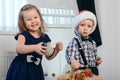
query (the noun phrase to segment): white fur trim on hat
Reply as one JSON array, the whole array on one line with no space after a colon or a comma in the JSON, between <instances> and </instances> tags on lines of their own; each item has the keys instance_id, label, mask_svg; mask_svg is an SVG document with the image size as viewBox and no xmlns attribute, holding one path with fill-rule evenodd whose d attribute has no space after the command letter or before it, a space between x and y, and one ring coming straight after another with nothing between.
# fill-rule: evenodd
<instances>
[{"instance_id":1,"label":"white fur trim on hat","mask_svg":"<svg viewBox=\"0 0 120 80\"><path fill-rule=\"evenodd\" d=\"M92 27L94 27L92 31L91 30L91 34L95 29L97 24L97 22L95 14L92 13L92 12L85 10L83 12L82 10L79 14L79 15L76 16L73 20L73 25L72 26L75 31L76 31L76 28L81 21L87 19L92 19L94 22L94 26Z\"/></svg>"}]
</instances>

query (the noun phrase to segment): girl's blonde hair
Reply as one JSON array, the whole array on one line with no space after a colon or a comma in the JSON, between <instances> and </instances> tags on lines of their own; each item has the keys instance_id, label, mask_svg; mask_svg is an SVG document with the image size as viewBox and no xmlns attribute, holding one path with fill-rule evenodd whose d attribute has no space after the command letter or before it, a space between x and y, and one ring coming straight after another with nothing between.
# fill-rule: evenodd
<instances>
[{"instance_id":1,"label":"girl's blonde hair","mask_svg":"<svg viewBox=\"0 0 120 80\"><path fill-rule=\"evenodd\" d=\"M40 35L41 33L43 35L46 30L45 31L44 21L40 12L38 8L34 5L30 4L27 4L23 6L20 10L18 17L18 24L19 32L28 31L28 29L27 29L24 21L23 12L24 11L32 9L35 9L38 13L40 17L41 25L40 29L39 27L40 31Z\"/></svg>"}]
</instances>

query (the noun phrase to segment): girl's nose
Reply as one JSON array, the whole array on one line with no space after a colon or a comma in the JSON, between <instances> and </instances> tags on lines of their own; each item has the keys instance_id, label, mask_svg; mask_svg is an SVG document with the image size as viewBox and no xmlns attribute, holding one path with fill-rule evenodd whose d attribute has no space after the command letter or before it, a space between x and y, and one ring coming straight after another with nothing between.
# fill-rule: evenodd
<instances>
[{"instance_id":1,"label":"girl's nose","mask_svg":"<svg viewBox=\"0 0 120 80\"><path fill-rule=\"evenodd\" d=\"M32 18L31 22L35 22L34 18L33 20Z\"/></svg>"}]
</instances>

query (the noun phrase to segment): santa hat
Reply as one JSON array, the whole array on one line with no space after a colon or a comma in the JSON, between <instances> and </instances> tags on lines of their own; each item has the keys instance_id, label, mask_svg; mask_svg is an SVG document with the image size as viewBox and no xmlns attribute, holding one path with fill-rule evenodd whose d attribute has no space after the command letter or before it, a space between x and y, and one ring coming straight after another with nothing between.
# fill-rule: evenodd
<instances>
[{"instance_id":1,"label":"santa hat","mask_svg":"<svg viewBox=\"0 0 120 80\"><path fill-rule=\"evenodd\" d=\"M94 22L94 26L92 27L94 27L92 31L91 32L91 33L95 30L97 23L96 17L95 14L94 14L91 12L87 10L83 10L81 11L80 11L79 15L76 16L73 20L73 25L72 26L75 31L76 31L76 28L81 21L87 19L92 19Z\"/></svg>"}]
</instances>

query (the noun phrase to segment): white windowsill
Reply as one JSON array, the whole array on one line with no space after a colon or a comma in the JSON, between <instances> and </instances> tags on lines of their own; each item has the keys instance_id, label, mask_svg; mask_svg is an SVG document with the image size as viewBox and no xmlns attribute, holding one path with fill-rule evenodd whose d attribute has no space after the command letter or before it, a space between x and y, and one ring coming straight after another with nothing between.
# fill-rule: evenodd
<instances>
[{"instance_id":1,"label":"white windowsill","mask_svg":"<svg viewBox=\"0 0 120 80\"><path fill-rule=\"evenodd\" d=\"M16 33L17 32L5 31L0 31L0 35L15 35Z\"/></svg>"}]
</instances>

